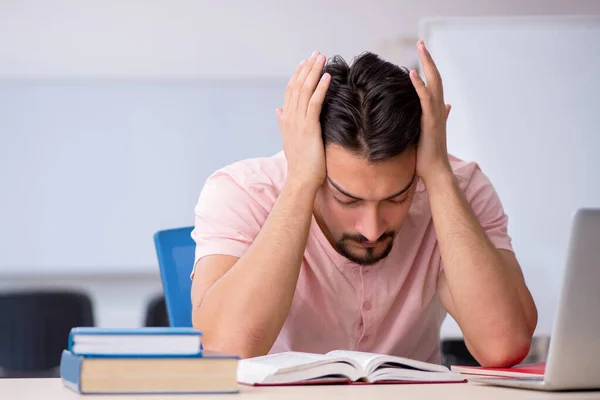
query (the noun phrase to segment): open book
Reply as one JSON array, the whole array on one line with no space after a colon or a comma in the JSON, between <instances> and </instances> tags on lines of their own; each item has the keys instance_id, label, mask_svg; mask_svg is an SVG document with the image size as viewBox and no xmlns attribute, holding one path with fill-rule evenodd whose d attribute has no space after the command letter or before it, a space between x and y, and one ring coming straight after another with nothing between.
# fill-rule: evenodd
<instances>
[{"instance_id":1,"label":"open book","mask_svg":"<svg viewBox=\"0 0 600 400\"><path fill-rule=\"evenodd\" d=\"M360 352L335 350L324 355L319 354L295 352L286 352L241 360L238 365L237 378L239 383L250 385L280 385L303 384L343 383L359 382L364 383L419 383L466 382L465 377L451 372L446 366L399 357Z\"/></svg>"}]
</instances>

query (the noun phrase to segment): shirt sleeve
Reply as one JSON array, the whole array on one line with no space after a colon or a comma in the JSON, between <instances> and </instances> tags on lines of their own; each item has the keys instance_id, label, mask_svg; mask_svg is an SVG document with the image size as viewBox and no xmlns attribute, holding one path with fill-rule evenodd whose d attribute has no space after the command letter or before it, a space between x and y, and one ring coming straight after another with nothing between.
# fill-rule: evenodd
<instances>
[{"instance_id":1,"label":"shirt sleeve","mask_svg":"<svg viewBox=\"0 0 600 400\"><path fill-rule=\"evenodd\" d=\"M489 239L496 248L513 251L512 241L508 233L508 217L505 212L500 199L496 191L488 177L476 166L464 191L466 198L484 231Z\"/></svg>"},{"instance_id":2,"label":"shirt sleeve","mask_svg":"<svg viewBox=\"0 0 600 400\"><path fill-rule=\"evenodd\" d=\"M195 222L192 237L196 244L194 266L191 276L193 278L197 262L205 256L219 254L241 257L251 245L258 234L268 215L268 211L265 207L264 201L259 188L244 185L238 182L231 176L224 172L217 172L208 178L202 190L195 208Z\"/></svg>"}]
</instances>

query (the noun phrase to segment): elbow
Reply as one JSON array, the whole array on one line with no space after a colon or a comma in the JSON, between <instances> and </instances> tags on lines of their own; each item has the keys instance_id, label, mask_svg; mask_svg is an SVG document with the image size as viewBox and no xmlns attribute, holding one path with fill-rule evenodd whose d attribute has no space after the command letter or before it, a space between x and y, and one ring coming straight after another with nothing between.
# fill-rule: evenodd
<instances>
[{"instance_id":1,"label":"elbow","mask_svg":"<svg viewBox=\"0 0 600 400\"><path fill-rule=\"evenodd\" d=\"M510 321L506 323L487 330L488 334L483 336L477 342L477 347L473 353L476 359L483 367L500 368L508 368L520 363L527 357L531 349L534 331L537 325L537 310L533 302L531 307L525 315L523 319Z\"/></svg>"},{"instance_id":2,"label":"elbow","mask_svg":"<svg viewBox=\"0 0 600 400\"><path fill-rule=\"evenodd\" d=\"M530 350L532 338L530 334L523 332L522 334L514 335L505 338L492 340L486 344L485 348L481 350L476 358L482 367L508 368L520 363L528 354Z\"/></svg>"},{"instance_id":3,"label":"elbow","mask_svg":"<svg viewBox=\"0 0 600 400\"><path fill-rule=\"evenodd\" d=\"M234 335L216 332L212 332L207 335L203 335L202 343L205 350L229 354L236 355L244 359L266 355L269 349L265 344L265 338L261 332L252 332L245 334Z\"/></svg>"},{"instance_id":4,"label":"elbow","mask_svg":"<svg viewBox=\"0 0 600 400\"><path fill-rule=\"evenodd\" d=\"M218 321L210 321L202 317L197 309L193 315L193 327L203 333L202 344L204 350L240 356L242 359L266 355L270 348L267 331L263 329L247 329L241 330L231 327L220 327Z\"/></svg>"}]
</instances>

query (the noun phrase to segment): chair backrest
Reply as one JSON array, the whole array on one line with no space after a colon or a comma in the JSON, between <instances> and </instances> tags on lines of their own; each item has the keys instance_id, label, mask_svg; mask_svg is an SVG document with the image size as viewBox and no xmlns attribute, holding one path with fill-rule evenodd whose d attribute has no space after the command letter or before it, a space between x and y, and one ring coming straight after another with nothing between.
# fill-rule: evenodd
<instances>
[{"instance_id":1,"label":"chair backrest","mask_svg":"<svg viewBox=\"0 0 600 400\"><path fill-rule=\"evenodd\" d=\"M194 263L195 243L191 237L192 227L177 228L159 231L153 236L157 253L159 266L169 320L171 327L192 327L191 289L191 281L190 277Z\"/></svg>"},{"instance_id":2,"label":"chair backrest","mask_svg":"<svg viewBox=\"0 0 600 400\"><path fill-rule=\"evenodd\" d=\"M3 374L10 377L25 376L43 376L51 370L59 366L62 350L67 347L70 330L74 327L83 326L94 326L94 317L92 300L86 293L74 291L24 291L0 294L0 368L4 370Z\"/></svg>"},{"instance_id":3,"label":"chair backrest","mask_svg":"<svg viewBox=\"0 0 600 400\"><path fill-rule=\"evenodd\" d=\"M165 298L163 294L161 294L151 299L146 309L144 324L145 327L167 327L171 326L166 306Z\"/></svg>"}]
</instances>

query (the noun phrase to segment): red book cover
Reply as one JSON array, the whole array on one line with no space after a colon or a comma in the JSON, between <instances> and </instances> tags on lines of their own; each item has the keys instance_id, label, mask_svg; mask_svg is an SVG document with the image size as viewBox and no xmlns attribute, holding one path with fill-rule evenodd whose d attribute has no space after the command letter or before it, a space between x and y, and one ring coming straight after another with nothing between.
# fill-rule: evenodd
<instances>
[{"instance_id":1,"label":"red book cover","mask_svg":"<svg viewBox=\"0 0 600 400\"><path fill-rule=\"evenodd\" d=\"M452 366L451 368L452 372L460 373L466 375L475 375L503 377L524 377L543 376L545 371L545 362L540 363L522 364L507 368L491 368L483 367L461 366Z\"/></svg>"}]
</instances>

